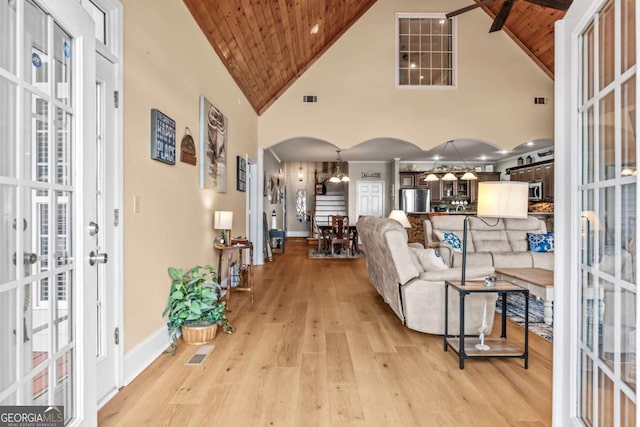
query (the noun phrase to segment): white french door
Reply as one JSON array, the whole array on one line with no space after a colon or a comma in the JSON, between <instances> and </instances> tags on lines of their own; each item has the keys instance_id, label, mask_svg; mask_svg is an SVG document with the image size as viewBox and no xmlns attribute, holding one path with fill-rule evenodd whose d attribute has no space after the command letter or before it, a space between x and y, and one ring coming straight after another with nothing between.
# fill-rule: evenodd
<instances>
[{"instance_id":1,"label":"white french door","mask_svg":"<svg viewBox=\"0 0 640 427\"><path fill-rule=\"evenodd\" d=\"M120 220L114 216L117 204L116 200L117 190L114 185L116 181L114 177L117 170L115 145L118 137L115 132L116 114L113 97L116 87L116 65L98 53L96 61L96 112L95 165L97 177L95 184L95 227L93 232L95 251L101 261L95 264L95 270L97 285L96 291L97 295L96 306L97 313L96 348L97 377L96 381L98 404L105 402L118 390L119 353L118 355L119 333L116 329L118 322L118 280L115 266L117 262L116 235L116 224Z\"/></svg>"},{"instance_id":2,"label":"white french door","mask_svg":"<svg viewBox=\"0 0 640 427\"><path fill-rule=\"evenodd\" d=\"M0 405L31 405L64 406L65 422L95 424L95 278L87 256L92 246L86 227L95 209L95 197L90 197L94 190L85 184L95 181L95 168L89 160L93 158L93 147L83 143L92 140L95 133L95 74L93 24L78 2L71 0L13 0L0 3L0 343Z\"/></svg>"},{"instance_id":3,"label":"white french door","mask_svg":"<svg viewBox=\"0 0 640 427\"><path fill-rule=\"evenodd\" d=\"M556 82L560 113L555 118L560 131L556 133L556 145L567 144L560 148L560 164L568 173L566 181L560 180L561 191L556 208L562 215L556 223L561 235L558 242L563 263L557 262L556 282L571 285L561 291L568 303L559 306L569 311L561 316L569 322L555 325L558 337L554 370L554 424L558 426L570 423L597 427L608 426L635 426L638 418L636 383L637 379L637 286L638 278L636 254L638 248L636 218L638 210L636 114L637 104L637 5L635 0L612 0L598 1L576 0L557 32L558 65ZM565 366L569 368L570 380L567 384L561 377ZM580 167L572 167L576 158Z\"/></svg>"}]
</instances>

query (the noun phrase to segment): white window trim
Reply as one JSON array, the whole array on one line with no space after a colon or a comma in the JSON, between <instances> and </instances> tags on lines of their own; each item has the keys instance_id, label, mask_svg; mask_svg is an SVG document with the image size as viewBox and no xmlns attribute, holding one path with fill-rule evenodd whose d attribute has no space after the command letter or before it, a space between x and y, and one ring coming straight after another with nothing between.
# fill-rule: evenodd
<instances>
[{"instance_id":1,"label":"white window trim","mask_svg":"<svg viewBox=\"0 0 640 427\"><path fill-rule=\"evenodd\" d=\"M458 67L457 54L458 50L457 37L457 20L455 17L451 19L452 25L452 85L400 85L399 78L399 47L398 43L399 39L399 20L402 18L434 18L447 19L445 13L409 12L397 12L395 15L394 55L395 53L394 66L394 80L396 89L409 90L456 90L458 87Z\"/></svg>"}]
</instances>

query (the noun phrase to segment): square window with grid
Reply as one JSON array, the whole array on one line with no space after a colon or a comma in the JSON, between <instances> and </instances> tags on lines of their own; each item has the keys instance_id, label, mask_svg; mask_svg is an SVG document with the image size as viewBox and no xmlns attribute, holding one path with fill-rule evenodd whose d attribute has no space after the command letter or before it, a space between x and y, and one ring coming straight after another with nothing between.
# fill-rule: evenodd
<instances>
[{"instance_id":1,"label":"square window with grid","mask_svg":"<svg viewBox=\"0 0 640 427\"><path fill-rule=\"evenodd\" d=\"M454 21L438 14L413 14L403 13L396 15L397 21L397 49L396 54L397 62L396 85L402 87L452 87L456 86L455 59Z\"/></svg>"}]
</instances>

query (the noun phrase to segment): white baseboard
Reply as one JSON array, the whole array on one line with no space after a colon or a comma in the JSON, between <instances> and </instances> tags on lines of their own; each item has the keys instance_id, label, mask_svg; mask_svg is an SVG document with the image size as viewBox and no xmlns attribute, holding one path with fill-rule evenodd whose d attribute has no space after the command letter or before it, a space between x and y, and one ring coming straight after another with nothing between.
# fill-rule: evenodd
<instances>
[{"instance_id":1,"label":"white baseboard","mask_svg":"<svg viewBox=\"0 0 640 427\"><path fill-rule=\"evenodd\" d=\"M124 386L128 385L154 361L158 356L164 352L171 343L166 326L164 326L152 334L126 354L124 358Z\"/></svg>"},{"instance_id":2,"label":"white baseboard","mask_svg":"<svg viewBox=\"0 0 640 427\"><path fill-rule=\"evenodd\" d=\"M287 237L309 237L309 232L307 231L288 231L287 233Z\"/></svg>"}]
</instances>

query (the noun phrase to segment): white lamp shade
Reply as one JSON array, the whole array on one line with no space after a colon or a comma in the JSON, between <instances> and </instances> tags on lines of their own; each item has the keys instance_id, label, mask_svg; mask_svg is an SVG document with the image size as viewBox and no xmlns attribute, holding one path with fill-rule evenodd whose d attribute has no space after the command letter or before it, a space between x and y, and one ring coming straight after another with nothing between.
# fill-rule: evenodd
<instances>
[{"instance_id":1,"label":"white lamp shade","mask_svg":"<svg viewBox=\"0 0 640 427\"><path fill-rule=\"evenodd\" d=\"M527 218L528 206L528 194L529 186L527 182L494 181L488 182L480 182L478 185L478 198L477 215L483 217L517 218L522 219Z\"/></svg>"},{"instance_id":2,"label":"white lamp shade","mask_svg":"<svg viewBox=\"0 0 640 427\"><path fill-rule=\"evenodd\" d=\"M433 181L439 181L439 180L438 176L433 173L429 173L424 179L424 181L428 182Z\"/></svg>"},{"instance_id":3,"label":"white lamp shade","mask_svg":"<svg viewBox=\"0 0 640 427\"><path fill-rule=\"evenodd\" d=\"M473 172L469 171L468 171L463 174L463 176L459 179L464 180L476 180L477 178L477 177Z\"/></svg>"},{"instance_id":4,"label":"white lamp shade","mask_svg":"<svg viewBox=\"0 0 640 427\"><path fill-rule=\"evenodd\" d=\"M405 212L401 210L392 210L389 216L390 219L393 219L397 221L405 228L411 228L411 224L409 222Z\"/></svg>"},{"instance_id":5,"label":"white lamp shade","mask_svg":"<svg viewBox=\"0 0 640 427\"><path fill-rule=\"evenodd\" d=\"M457 179L457 178L453 173L449 172L442 177L443 182L444 181L456 181Z\"/></svg>"},{"instance_id":6,"label":"white lamp shade","mask_svg":"<svg viewBox=\"0 0 640 427\"><path fill-rule=\"evenodd\" d=\"M214 216L214 228L220 230L231 230L233 221L233 211L215 211Z\"/></svg>"}]
</instances>

